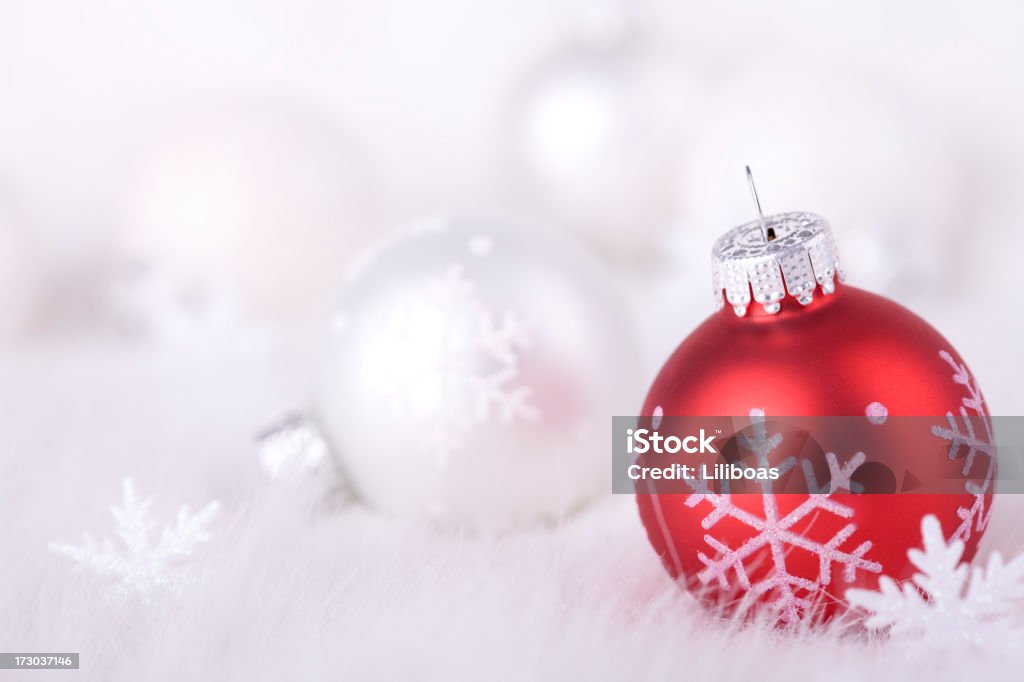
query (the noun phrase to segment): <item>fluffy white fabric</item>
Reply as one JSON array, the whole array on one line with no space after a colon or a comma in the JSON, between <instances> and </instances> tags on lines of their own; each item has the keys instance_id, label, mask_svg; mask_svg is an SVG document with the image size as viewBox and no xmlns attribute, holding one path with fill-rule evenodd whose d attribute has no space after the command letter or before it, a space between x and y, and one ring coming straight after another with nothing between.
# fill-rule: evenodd
<instances>
[{"instance_id":1,"label":"fluffy white fabric","mask_svg":"<svg viewBox=\"0 0 1024 682\"><path fill-rule=\"evenodd\" d=\"M302 353L211 351L200 354L82 347L34 351L3 359L0 404L4 418L0 480L0 535L4 543L0 600L0 648L7 651L79 651L80 671L7 673L7 678L129 680L391 680L837 679L1010 679L1024 661L1020 652L985 658L977 654L945 652L921 658L887 642L833 632L797 635L721 622L703 611L668 579L648 545L631 497L606 497L560 527L538 528L497 538L441 533L383 518L355 505L334 510L314 508L308 488L265 481L253 458L252 435L288 408L303 404L305 367ZM78 541L83 530L104 538L114 532L108 507L118 502L122 475L134 475L140 492L158 497L153 513L168 521L182 503L194 509L216 497L225 505L197 564L196 580L179 599L158 595L147 601L111 602L88 573L74 573L72 563L46 549L50 540ZM1011 524L1019 506L1010 498L1001 499L985 546L1018 551L1022 536Z\"/></svg>"}]
</instances>

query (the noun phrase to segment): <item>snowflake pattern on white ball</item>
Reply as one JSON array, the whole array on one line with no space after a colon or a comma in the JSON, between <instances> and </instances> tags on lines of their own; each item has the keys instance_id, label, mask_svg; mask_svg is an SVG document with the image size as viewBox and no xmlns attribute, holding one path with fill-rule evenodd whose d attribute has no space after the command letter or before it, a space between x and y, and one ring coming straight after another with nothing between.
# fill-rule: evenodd
<instances>
[{"instance_id":1,"label":"snowflake pattern on white ball","mask_svg":"<svg viewBox=\"0 0 1024 682\"><path fill-rule=\"evenodd\" d=\"M961 521L950 537L949 541L970 539L972 531L982 532L987 527L990 511L986 506L986 496L991 492L996 465L995 450L991 425L980 390L963 363L958 363L948 351L942 350L938 356L953 369L952 379L957 384L963 386L966 394L962 399L957 415L950 411L946 415L947 425L933 425L931 433L949 442L949 459L959 459L961 451L965 452L962 475L971 477L965 484L965 491L972 496L972 505L958 508L957 513ZM975 421L979 421L985 430L982 436L975 427ZM980 478L976 475L979 471L983 472Z\"/></svg>"},{"instance_id":2,"label":"snowflake pattern on white ball","mask_svg":"<svg viewBox=\"0 0 1024 682\"><path fill-rule=\"evenodd\" d=\"M426 449L444 466L461 446L465 434L475 426L491 423L504 424L536 420L540 415L531 398L531 388L520 381L521 354L533 344L529 323L514 310L494 311L480 299L477 288L458 265L452 265L442 276L384 309L370 324L374 338L373 355L363 363L365 371L371 374L379 395L387 398L387 413L411 418L421 424Z\"/></svg>"},{"instance_id":3,"label":"snowflake pattern on white ball","mask_svg":"<svg viewBox=\"0 0 1024 682\"><path fill-rule=\"evenodd\" d=\"M711 492L706 481L697 479L688 482L694 492L687 497L685 505L693 509L706 503L711 509L701 522L707 533L703 540L717 553L713 556L700 552L698 557L705 567L696 575L702 584L716 583L723 591L733 588L730 573L749 599L770 595L770 604L782 622L795 623L803 619L822 591L833 579L833 565L841 566L844 581L853 582L858 571L881 572L881 564L866 557L872 546L871 541L866 540L851 548L844 548L857 529L852 520L826 541L822 542L794 530L795 525L812 514L830 514L850 521L855 513L852 508L837 501L832 494L850 489L852 473L865 461L865 453L857 453L842 465L834 453L826 453L832 479L827 491L809 494L806 500L787 513L780 513L770 480L759 481L761 489L761 512L756 513L735 505L730 494ZM763 410L750 410L753 438L738 434L739 446L754 453L759 467L770 466L769 455L783 442L782 434L768 434ZM714 534L715 525L724 518L734 519L753 530L755 534L736 548ZM820 567L815 580L790 573L788 562L793 552L808 552L817 558ZM763 565L769 559L772 566L763 580L751 580L751 571ZM797 465L796 458L790 457L775 465L784 473ZM808 479L808 490L814 490L818 482ZM810 468L802 467L806 475Z\"/></svg>"},{"instance_id":4,"label":"snowflake pattern on white ball","mask_svg":"<svg viewBox=\"0 0 1024 682\"><path fill-rule=\"evenodd\" d=\"M157 540L156 531L157 522L150 514L153 498L139 498L131 478L125 478L122 483L122 505L111 508L118 540L99 542L86 533L80 546L61 542L50 542L49 549L53 552L70 558L81 569L90 571L108 583L109 595L116 600L138 595L145 602L156 592L165 591L177 597L189 579L188 562L198 546L210 540L209 526L221 505L214 500L192 515L184 505L179 511L174 523L164 525Z\"/></svg>"}]
</instances>

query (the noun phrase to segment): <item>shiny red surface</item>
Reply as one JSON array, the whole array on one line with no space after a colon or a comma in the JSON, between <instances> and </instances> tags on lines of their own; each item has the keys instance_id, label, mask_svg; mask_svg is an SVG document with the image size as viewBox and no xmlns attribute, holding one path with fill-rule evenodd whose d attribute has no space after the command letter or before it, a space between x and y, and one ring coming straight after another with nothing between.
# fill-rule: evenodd
<instances>
[{"instance_id":1,"label":"shiny red surface","mask_svg":"<svg viewBox=\"0 0 1024 682\"><path fill-rule=\"evenodd\" d=\"M729 305L710 317L683 341L658 374L643 405L641 415L652 415L658 405L665 415L745 416L756 407L769 416L833 415L864 416L867 404L878 401L887 407L889 415L937 416L935 423L943 425L947 411L958 415L965 390L952 380L953 369L938 355L943 349L962 362L954 348L925 321L890 300L844 285L832 297L819 294L807 309L788 298L778 316L766 316L755 304L746 318L736 318ZM887 495L840 495L842 503L854 508L856 529L844 548L870 541L872 546L866 557L882 564L882 575L907 580L914 571L907 558L907 549L919 546L921 516L935 513L948 537L958 526L957 507L972 505L970 494L957 495L913 494ZM708 531L700 524L711 509L706 502L689 509L684 503L686 495L642 495L637 495L640 513L651 543L671 574L708 599L721 602L724 593L716 584L702 585L693 578L704 567L697 554L717 555L704 539ZM911 438L903 428L898 442L887 442L884 424L863 450L894 447L921 470L939 473L946 467L959 468L963 462L949 460L947 442L931 434L924 419L920 434ZM814 512L794 527L802 534L825 542L849 521L823 512ZM834 566L832 583L823 589L829 612L836 610L834 601L849 587L876 588L879 575L860 571L852 584L843 580L839 566ZM813 554L795 548L786 558L788 572L815 581L820 563ZM715 524L713 535L735 549L753 534L750 528L731 518ZM763 512L761 495L734 495L734 503L756 513ZM760 565L751 570L752 581L768 574L773 565L767 548L761 550ZM775 495L781 513L798 505L806 495ZM982 532L973 531L966 543L966 559L972 559ZM729 595L738 596L735 577L730 575ZM841 461L855 453L837 452Z\"/></svg>"}]
</instances>

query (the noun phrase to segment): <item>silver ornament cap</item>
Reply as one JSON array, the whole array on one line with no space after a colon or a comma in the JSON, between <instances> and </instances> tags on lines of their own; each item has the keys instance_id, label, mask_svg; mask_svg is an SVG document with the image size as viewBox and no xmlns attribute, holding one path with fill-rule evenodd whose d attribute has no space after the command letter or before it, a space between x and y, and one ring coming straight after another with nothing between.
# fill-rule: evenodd
<instances>
[{"instance_id":1,"label":"silver ornament cap","mask_svg":"<svg viewBox=\"0 0 1024 682\"><path fill-rule=\"evenodd\" d=\"M752 301L761 304L767 314L777 314L787 293L803 305L809 305L813 300L815 291L819 286L824 296L835 292L835 277L845 281L845 274L840 265L834 237L828 222L816 214L804 212L790 212L763 217L730 230L716 241L712 250L712 279L716 311L728 301L737 316L745 316Z\"/></svg>"}]
</instances>

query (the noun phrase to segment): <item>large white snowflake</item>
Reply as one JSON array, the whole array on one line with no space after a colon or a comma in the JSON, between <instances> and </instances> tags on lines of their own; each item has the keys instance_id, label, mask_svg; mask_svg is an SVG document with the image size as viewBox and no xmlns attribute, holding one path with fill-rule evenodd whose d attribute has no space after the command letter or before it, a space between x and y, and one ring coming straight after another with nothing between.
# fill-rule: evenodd
<instances>
[{"instance_id":1,"label":"large white snowflake","mask_svg":"<svg viewBox=\"0 0 1024 682\"><path fill-rule=\"evenodd\" d=\"M864 453L857 453L841 466L834 452L826 456L831 475L827 493L808 477L808 489L812 491L803 502L789 512L780 513L772 488L772 480L761 481L761 512L755 513L735 505L729 492L712 493L703 479L689 481L695 492L687 497L685 504L692 509L706 503L710 509L701 526L707 531L705 542L718 553L713 557L702 552L697 555L705 567L696 575L703 585L715 581L721 589L731 589L730 574L751 599L772 593L770 603L783 622L795 623L804 617L823 587L833 582L833 564L842 566L843 578L848 582L854 581L858 570L880 573L882 565L865 557L873 544L867 540L852 548L843 548L857 528L851 521L826 541L821 542L794 530L794 526L812 514L830 514L843 519L852 519L854 510L833 498L833 493L850 489L852 473L866 460ZM763 411L751 410L753 438L739 434L739 445L755 455L758 467L770 467L769 455L783 441L780 434L768 434ZM710 532L718 522L726 518L734 519L749 527L754 534L737 547L731 547ZM817 558L820 566L815 580L791 573L787 565L790 553L795 551L810 553ZM749 571L762 566L764 559L761 549L768 549L771 567L764 579L752 580ZM796 458L790 457L776 465L782 473L796 466Z\"/></svg>"},{"instance_id":2,"label":"large white snowflake","mask_svg":"<svg viewBox=\"0 0 1024 682\"><path fill-rule=\"evenodd\" d=\"M945 650L965 647L983 649L999 654L1024 645L1024 553L1006 564L998 552L991 554L986 568L970 568L961 562L964 549L964 541L956 538L947 544L937 517L929 515L922 519L923 550L909 549L908 558L919 571L911 581L900 584L888 577L880 577L878 591L851 589L845 595L850 604L869 612L865 624L869 629L883 630L926 651Z\"/></svg>"},{"instance_id":3,"label":"large white snowflake","mask_svg":"<svg viewBox=\"0 0 1024 682\"><path fill-rule=\"evenodd\" d=\"M122 484L123 504L111 507L118 542L107 539L100 542L88 533L84 535L81 546L52 541L49 545L51 551L71 558L81 569L90 571L106 581L112 596L121 598L136 595L144 599L156 591L165 590L177 595L188 578L187 564L196 547L210 540L209 527L219 508L218 501L211 501L193 515L184 505L179 511L173 524L165 524L157 537L157 521L149 516L153 498L139 498L132 480L126 477Z\"/></svg>"},{"instance_id":4,"label":"large white snowflake","mask_svg":"<svg viewBox=\"0 0 1024 682\"><path fill-rule=\"evenodd\" d=\"M520 381L520 356L532 343L528 322L513 310L495 312L482 301L474 284L458 265L452 265L445 274L421 289L407 294L373 320L374 351L364 370L371 374L380 394L388 398L387 412L412 417L423 425L424 445L442 461L459 448L467 431L475 425L493 422L507 424L517 420L534 420L540 415L531 401L531 388Z\"/></svg>"},{"instance_id":5,"label":"large white snowflake","mask_svg":"<svg viewBox=\"0 0 1024 682\"><path fill-rule=\"evenodd\" d=\"M985 498L991 489L996 464L992 430L980 391L963 363L957 363L948 351L939 351L940 356L953 370L953 381L964 387L966 394L963 399L957 417L951 411L946 414L947 426L932 426L932 434L949 441L949 459L957 459L962 451L966 452L961 474L972 477L965 484L966 491L972 495L973 502L970 507L962 506L956 511L961 522L950 537L951 540L969 539L973 530L983 532L988 523L990 510L986 509ZM976 421L984 425L984 435L978 433L975 427ZM964 424L962 430L956 417ZM979 482L978 471L983 472Z\"/></svg>"}]
</instances>

